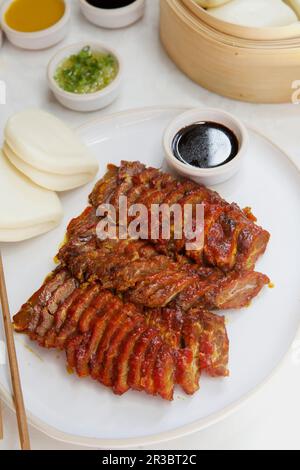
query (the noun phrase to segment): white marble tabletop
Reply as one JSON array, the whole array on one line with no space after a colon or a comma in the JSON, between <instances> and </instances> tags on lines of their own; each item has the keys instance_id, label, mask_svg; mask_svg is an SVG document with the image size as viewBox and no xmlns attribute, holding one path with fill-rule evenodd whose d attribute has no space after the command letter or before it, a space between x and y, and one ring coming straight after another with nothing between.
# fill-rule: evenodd
<instances>
[{"instance_id":1,"label":"white marble tabletop","mask_svg":"<svg viewBox=\"0 0 300 470\"><path fill-rule=\"evenodd\" d=\"M146 15L143 20L128 29L113 31L99 29L86 22L80 14L76 0L71 0L73 12L72 26L70 34L64 43L46 51L34 52L17 50L6 41L0 51L0 80L5 81L7 88L7 98L6 105L0 104L0 130L2 130L8 117L16 111L30 107L39 107L47 109L61 117L74 126L81 124L94 117L131 108L159 105L198 106L205 105L221 108L232 112L249 124L257 128L290 154L300 167L300 108L294 104L278 105L258 105L236 102L213 94L199 87L182 74L168 58L160 45L158 30L158 0L148 0ZM228 449L300 449L300 334L284 363L272 379L260 392L233 415L222 422L200 433L156 446L155 449ZM125 82L122 96L109 108L98 113L86 114L72 112L62 108L48 91L46 79L46 66L51 56L63 45L82 40L97 40L110 44L119 50L123 57L125 65ZM4 406L5 439L0 444L0 449L18 449L18 436L14 414ZM32 449L80 449L72 446L53 440L30 427Z\"/></svg>"}]
</instances>

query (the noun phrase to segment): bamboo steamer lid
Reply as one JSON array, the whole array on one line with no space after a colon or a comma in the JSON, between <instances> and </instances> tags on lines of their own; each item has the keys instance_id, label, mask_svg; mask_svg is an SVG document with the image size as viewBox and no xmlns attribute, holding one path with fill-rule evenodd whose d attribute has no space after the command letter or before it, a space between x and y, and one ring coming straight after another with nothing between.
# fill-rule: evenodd
<instances>
[{"instance_id":1,"label":"bamboo steamer lid","mask_svg":"<svg viewBox=\"0 0 300 470\"><path fill-rule=\"evenodd\" d=\"M300 41L293 40L264 42L242 39L220 33L204 23L185 7L181 0L161 0L161 12L160 29L161 41L170 57L184 73L197 83L211 91L230 98L244 101L260 103L277 103L290 102L292 94L292 84L295 80L300 79Z\"/></svg>"},{"instance_id":2,"label":"bamboo steamer lid","mask_svg":"<svg viewBox=\"0 0 300 470\"><path fill-rule=\"evenodd\" d=\"M258 40L278 40L294 38L300 38L300 22L290 25L279 27L269 27L261 28L249 27L228 23L212 16L203 8L192 0L182 0L188 9L192 12L203 22L211 26L221 32L240 38Z\"/></svg>"}]
</instances>

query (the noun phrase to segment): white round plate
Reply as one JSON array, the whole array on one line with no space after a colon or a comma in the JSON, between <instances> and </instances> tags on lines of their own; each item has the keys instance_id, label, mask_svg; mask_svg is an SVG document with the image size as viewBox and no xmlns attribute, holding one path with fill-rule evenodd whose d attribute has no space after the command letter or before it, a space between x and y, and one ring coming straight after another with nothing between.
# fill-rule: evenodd
<instances>
[{"instance_id":1,"label":"white round plate","mask_svg":"<svg viewBox=\"0 0 300 470\"><path fill-rule=\"evenodd\" d=\"M250 130L250 146L245 166L237 179L217 188L227 200L235 201L243 207L251 206L260 223L271 232L272 238L266 254L259 261L257 269L269 275L275 285L274 289L265 289L249 308L236 312L226 312L231 345L230 362L231 377L227 379L214 379L203 377L201 390L191 398L176 391L173 404L140 393L130 392L122 397L114 396L110 390L88 379L80 379L66 372L64 354L43 350L22 335L16 335L16 343L26 405L30 422L40 430L57 439L72 443L94 447L118 448L153 444L179 437L202 429L223 418L239 406L270 377L287 352L296 334L300 321L300 244L300 178L298 170L285 154L270 142L255 132ZM122 113L93 121L79 129L79 134L99 159L100 167L99 178L103 175L108 163L119 164L120 160L139 160L149 165L161 167L163 162L162 136L167 124L183 110L170 109L147 109ZM62 195L65 214L64 221L59 228L39 238L14 245L2 245L11 311L16 312L24 301L40 286L44 277L53 267L52 258L64 236L66 224L87 205L87 197L94 184ZM0 366L0 390L6 402L12 406L8 366Z\"/></svg>"}]
</instances>

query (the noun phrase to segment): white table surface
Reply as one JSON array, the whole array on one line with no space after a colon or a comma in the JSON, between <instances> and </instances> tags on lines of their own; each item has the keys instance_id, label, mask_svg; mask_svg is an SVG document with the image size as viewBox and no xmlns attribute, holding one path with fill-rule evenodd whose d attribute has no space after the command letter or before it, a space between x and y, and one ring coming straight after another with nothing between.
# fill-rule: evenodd
<instances>
[{"instance_id":1,"label":"white table surface","mask_svg":"<svg viewBox=\"0 0 300 470\"><path fill-rule=\"evenodd\" d=\"M158 0L147 0L147 11L144 19L128 29L113 31L99 29L87 23L78 10L77 0L71 0L73 12L72 28L70 34L64 43L46 51L34 52L17 50L6 41L0 51L0 79L7 83L7 105L0 105L0 129L1 133L8 117L15 112L30 107L40 107L51 111L73 126L77 126L95 117L131 108L159 105L198 106L204 105L221 108L232 112L249 124L257 128L289 153L294 160L300 167L300 108L293 104L279 105L256 105L231 101L211 93L194 84L179 71L168 58L160 45L158 31ZM300 388L300 334L280 369L262 390L233 415L222 422L200 433L156 446L155 449L172 449L176 450L193 449L300 449L300 408L299 404ZM98 40L114 46L122 54L125 64L125 82L122 95L110 108L96 113L84 114L72 112L62 108L48 91L45 75L47 63L56 50L65 45L82 40ZM12 412L4 406L5 439L0 444L0 449L18 449L18 437L15 418ZM71 446L53 440L30 427L32 449L81 449L76 446Z\"/></svg>"}]
</instances>

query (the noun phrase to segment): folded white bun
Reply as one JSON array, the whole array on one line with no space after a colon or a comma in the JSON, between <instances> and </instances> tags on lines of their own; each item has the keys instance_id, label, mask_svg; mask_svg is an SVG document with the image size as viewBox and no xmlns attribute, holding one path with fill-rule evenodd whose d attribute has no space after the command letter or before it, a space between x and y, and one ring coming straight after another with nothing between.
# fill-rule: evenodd
<instances>
[{"instance_id":1,"label":"folded white bun","mask_svg":"<svg viewBox=\"0 0 300 470\"><path fill-rule=\"evenodd\" d=\"M298 18L292 9L281 0L232 0L227 4L217 8L209 9L208 12L215 17L221 20L231 23L249 27L276 27L285 26L297 22Z\"/></svg>"},{"instance_id":2,"label":"folded white bun","mask_svg":"<svg viewBox=\"0 0 300 470\"><path fill-rule=\"evenodd\" d=\"M45 172L39 170L28 164L14 153L7 143L4 143L3 147L3 151L5 155L14 166L31 180L38 185L49 190L61 192L62 191L66 191L85 185L94 178L94 175L87 173L81 173L77 175L63 175Z\"/></svg>"},{"instance_id":3,"label":"folded white bun","mask_svg":"<svg viewBox=\"0 0 300 470\"><path fill-rule=\"evenodd\" d=\"M56 227L60 222L63 215L62 205L56 193L42 188L36 185L12 166L0 149L0 242L13 242L25 240L42 234Z\"/></svg>"},{"instance_id":4,"label":"folded white bun","mask_svg":"<svg viewBox=\"0 0 300 470\"><path fill-rule=\"evenodd\" d=\"M96 158L90 153L88 149L80 140L74 131L65 125L63 121L48 113L40 110L31 109L16 114L9 119L4 131L5 139L9 146L17 156L27 164L40 171L50 173L62 175L66 176L82 174L90 174L93 178L98 170L98 164Z\"/></svg>"},{"instance_id":5,"label":"folded white bun","mask_svg":"<svg viewBox=\"0 0 300 470\"><path fill-rule=\"evenodd\" d=\"M52 222L48 222L50 223L39 224L35 226L26 228L8 229L0 229L0 242L5 242L9 243L25 241L36 237L48 232L55 228Z\"/></svg>"}]
</instances>

